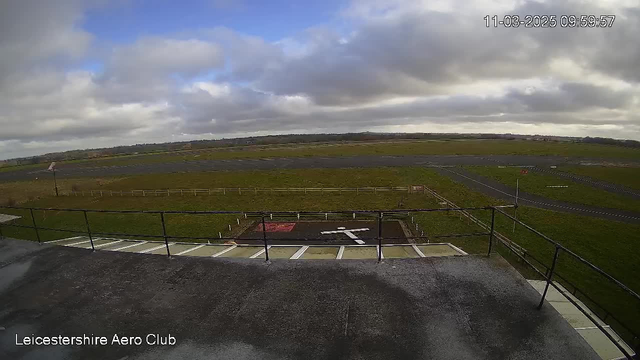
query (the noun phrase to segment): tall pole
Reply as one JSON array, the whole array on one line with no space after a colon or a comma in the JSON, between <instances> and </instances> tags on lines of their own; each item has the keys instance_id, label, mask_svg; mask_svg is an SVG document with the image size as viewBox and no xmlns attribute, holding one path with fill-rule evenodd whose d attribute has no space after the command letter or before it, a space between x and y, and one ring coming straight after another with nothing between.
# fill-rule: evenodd
<instances>
[{"instance_id":1,"label":"tall pole","mask_svg":"<svg viewBox=\"0 0 640 360\"><path fill-rule=\"evenodd\" d=\"M54 168L53 172L54 184L55 189L56 197L58 196L58 190L56 176L56 172Z\"/></svg>"}]
</instances>

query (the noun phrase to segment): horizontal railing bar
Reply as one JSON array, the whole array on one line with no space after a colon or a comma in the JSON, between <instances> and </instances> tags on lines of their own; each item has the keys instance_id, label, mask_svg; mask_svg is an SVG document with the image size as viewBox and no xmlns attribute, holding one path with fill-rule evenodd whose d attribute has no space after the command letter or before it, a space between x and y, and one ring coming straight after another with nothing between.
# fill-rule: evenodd
<instances>
[{"instance_id":1,"label":"horizontal railing bar","mask_svg":"<svg viewBox=\"0 0 640 360\"><path fill-rule=\"evenodd\" d=\"M78 233L86 233L86 230L75 230L56 228L51 228L39 226L37 226L37 229L40 230L57 231L61 232ZM28 228L34 229L36 229L32 226L31 226Z\"/></svg>"},{"instance_id":2,"label":"horizontal railing bar","mask_svg":"<svg viewBox=\"0 0 640 360\"><path fill-rule=\"evenodd\" d=\"M481 210L490 210L492 206L478 207L444 208L392 209L376 210L321 211L188 211L166 210L114 210L92 209L47 208L35 208L8 206L0 206L0 208L20 210L51 211L87 212L102 213L129 213L152 214L158 214L162 213L169 214L228 214L267 215L310 214L324 215L325 214L350 214L354 213L358 214L379 213L379 212L386 213L423 212L456 211Z\"/></svg>"}]
</instances>

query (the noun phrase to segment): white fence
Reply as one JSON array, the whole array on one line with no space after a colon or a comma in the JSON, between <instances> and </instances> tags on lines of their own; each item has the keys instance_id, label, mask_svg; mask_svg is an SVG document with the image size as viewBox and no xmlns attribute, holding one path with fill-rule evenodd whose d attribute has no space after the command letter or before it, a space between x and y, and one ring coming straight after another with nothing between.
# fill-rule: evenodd
<instances>
[{"instance_id":1,"label":"white fence","mask_svg":"<svg viewBox=\"0 0 640 360\"><path fill-rule=\"evenodd\" d=\"M221 194L225 195L228 194L264 194L287 193L302 193L306 194L313 193L366 193L393 192L416 193L425 193L424 187L419 187L400 186L396 187L367 187L345 188L244 188L240 187L236 188L189 189L138 190L94 190L74 191L63 193L67 196L88 196L93 197L116 196L199 196Z\"/></svg>"}]
</instances>

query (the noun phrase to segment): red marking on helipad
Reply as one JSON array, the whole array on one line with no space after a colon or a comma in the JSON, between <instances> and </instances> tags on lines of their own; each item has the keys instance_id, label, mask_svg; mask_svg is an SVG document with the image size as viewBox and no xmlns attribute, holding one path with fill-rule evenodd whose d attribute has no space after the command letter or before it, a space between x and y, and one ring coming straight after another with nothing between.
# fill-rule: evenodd
<instances>
[{"instance_id":1,"label":"red marking on helipad","mask_svg":"<svg viewBox=\"0 0 640 360\"><path fill-rule=\"evenodd\" d=\"M266 232L291 232L295 226L296 223L278 223L270 222L265 224ZM260 224L253 230L257 232L262 232L263 230L262 224Z\"/></svg>"}]
</instances>

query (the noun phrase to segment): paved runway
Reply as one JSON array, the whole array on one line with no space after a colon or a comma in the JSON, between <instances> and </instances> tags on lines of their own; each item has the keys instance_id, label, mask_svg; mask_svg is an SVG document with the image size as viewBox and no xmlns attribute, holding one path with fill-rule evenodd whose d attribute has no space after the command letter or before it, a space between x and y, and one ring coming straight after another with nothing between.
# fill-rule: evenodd
<instances>
[{"instance_id":1,"label":"paved runway","mask_svg":"<svg viewBox=\"0 0 640 360\"><path fill-rule=\"evenodd\" d=\"M568 164L595 163L603 159L572 158L556 156L532 156L498 155L485 156L475 155L417 155L413 156L365 156L331 157L275 158L220 160L206 160L182 162L171 162L155 164L140 164L119 166L97 167L82 167L77 164L60 165L56 175L61 178L69 177L131 175L156 173L193 172L224 170L259 170L282 169L317 168L381 167L386 166L448 166L471 165L503 165L544 166ZM0 181L9 181L28 180L50 175L46 172L46 166L41 170L29 169L0 173ZM635 162L640 166L640 161Z\"/></svg>"}]
</instances>

